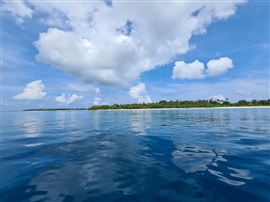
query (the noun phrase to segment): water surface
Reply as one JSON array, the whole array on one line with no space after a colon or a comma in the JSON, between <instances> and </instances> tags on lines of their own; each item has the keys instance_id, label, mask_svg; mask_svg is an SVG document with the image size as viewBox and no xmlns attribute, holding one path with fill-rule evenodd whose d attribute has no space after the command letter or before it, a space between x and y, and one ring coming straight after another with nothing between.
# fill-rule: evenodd
<instances>
[{"instance_id":1,"label":"water surface","mask_svg":"<svg viewBox=\"0 0 270 202\"><path fill-rule=\"evenodd\" d=\"M3 112L2 132L2 153L1 160L2 180L2 201L149 201L269 201L270 186L269 131L269 108L261 109L244 109L207 109L185 110L125 110L91 111L13 112Z\"/></svg>"}]
</instances>

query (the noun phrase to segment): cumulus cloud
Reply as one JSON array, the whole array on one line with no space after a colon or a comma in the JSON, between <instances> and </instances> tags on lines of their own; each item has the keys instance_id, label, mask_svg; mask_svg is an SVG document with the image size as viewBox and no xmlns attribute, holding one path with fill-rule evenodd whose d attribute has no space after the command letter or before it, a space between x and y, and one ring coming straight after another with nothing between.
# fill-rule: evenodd
<instances>
[{"instance_id":1,"label":"cumulus cloud","mask_svg":"<svg viewBox=\"0 0 270 202\"><path fill-rule=\"evenodd\" d=\"M146 95L143 99L143 103L152 103L152 101L149 95Z\"/></svg>"},{"instance_id":2,"label":"cumulus cloud","mask_svg":"<svg viewBox=\"0 0 270 202\"><path fill-rule=\"evenodd\" d=\"M35 56L37 61L48 64L69 74L81 79L86 83L96 83L109 86L127 85L129 81L137 79L143 72L151 70L159 66L167 64L177 55L184 54L191 49L192 45L189 41L193 35L206 33L207 26L215 21L225 19L235 14L238 5L242 1L232 2L206 2L200 1L195 4L188 2L149 2L145 3L131 2L112 2L112 6L108 6L104 3L96 2L78 2L75 4L64 4L60 2L30 2L36 14L42 13L48 20L57 13L61 20L57 21L57 28L50 28L45 32L40 34L38 39L34 44L39 53ZM212 71L213 61L210 65L209 77L218 73ZM60 27L68 27L69 29L61 30ZM219 72L224 72L224 69L220 69Z\"/></svg>"},{"instance_id":3,"label":"cumulus cloud","mask_svg":"<svg viewBox=\"0 0 270 202\"><path fill-rule=\"evenodd\" d=\"M223 57L218 60L210 60L207 64L208 69L206 70L206 74L211 77L219 76L220 75L225 74L228 70L233 68L234 67L233 62L230 58L226 57Z\"/></svg>"},{"instance_id":4,"label":"cumulus cloud","mask_svg":"<svg viewBox=\"0 0 270 202\"><path fill-rule=\"evenodd\" d=\"M225 98L221 95L213 95L215 96L211 96L210 99L216 100L220 99L218 100L225 100Z\"/></svg>"},{"instance_id":5,"label":"cumulus cloud","mask_svg":"<svg viewBox=\"0 0 270 202\"><path fill-rule=\"evenodd\" d=\"M70 95L62 94L62 95L55 98L55 101L58 102L59 105L68 105L76 101L77 100L79 100L83 98L83 96L79 96L75 94Z\"/></svg>"},{"instance_id":6,"label":"cumulus cloud","mask_svg":"<svg viewBox=\"0 0 270 202\"><path fill-rule=\"evenodd\" d=\"M138 85L131 87L128 93L132 98L137 99L138 103L151 103L152 101L149 95L145 94L148 92L146 92L146 88L144 83L139 83Z\"/></svg>"},{"instance_id":7,"label":"cumulus cloud","mask_svg":"<svg viewBox=\"0 0 270 202\"><path fill-rule=\"evenodd\" d=\"M236 91L232 91L232 93L242 95L249 95L253 93L248 91L234 90Z\"/></svg>"},{"instance_id":8,"label":"cumulus cloud","mask_svg":"<svg viewBox=\"0 0 270 202\"><path fill-rule=\"evenodd\" d=\"M41 80L36 80L26 85L26 86L23 93L15 95L13 98L13 99L18 100L39 100L43 99L46 95L48 93L44 92L45 88L45 86L42 82Z\"/></svg>"},{"instance_id":9,"label":"cumulus cloud","mask_svg":"<svg viewBox=\"0 0 270 202\"><path fill-rule=\"evenodd\" d=\"M93 103L95 105L99 105L99 101L101 101L101 98L95 97Z\"/></svg>"},{"instance_id":10,"label":"cumulus cloud","mask_svg":"<svg viewBox=\"0 0 270 202\"><path fill-rule=\"evenodd\" d=\"M72 90L84 92L93 92L100 93L100 89L98 88L96 88L92 85L88 85L80 84L82 85L78 84L69 84L68 87L71 91Z\"/></svg>"},{"instance_id":11,"label":"cumulus cloud","mask_svg":"<svg viewBox=\"0 0 270 202\"><path fill-rule=\"evenodd\" d=\"M15 19L18 24L22 24L24 20L22 19L26 17L31 18L32 16L33 10L27 6L25 2L21 1L12 2L8 1L4 1L2 7L3 11L7 11L11 12Z\"/></svg>"},{"instance_id":12,"label":"cumulus cloud","mask_svg":"<svg viewBox=\"0 0 270 202\"><path fill-rule=\"evenodd\" d=\"M188 64L182 61L178 62L175 62L175 65L173 69L173 73L172 78L175 79L177 78L182 79L200 79L204 78L204 73L203 75L204 69L204 64L197 60L191 63L188 63Z\"/></svg>"},{"instance_id":13,"label":"cumulus cloud","mask_svg":"<svg viewBox=\"0 0 270 202\"><path fill-rule=\"evenodd\" d=\"M173 69L173 73L172 78L175 79L179 78L180 79L200 79L208 77L212 77L221 75L225 73L230 69L234 67L233 62L230 58L226 57L223 57L217 60L210 60L207 64L208 69L205 69L204 64L200 62L197 60L191 63L186 63L182 61L179 61L175 62L175 65Z\"/></svg>"}]
</instances>

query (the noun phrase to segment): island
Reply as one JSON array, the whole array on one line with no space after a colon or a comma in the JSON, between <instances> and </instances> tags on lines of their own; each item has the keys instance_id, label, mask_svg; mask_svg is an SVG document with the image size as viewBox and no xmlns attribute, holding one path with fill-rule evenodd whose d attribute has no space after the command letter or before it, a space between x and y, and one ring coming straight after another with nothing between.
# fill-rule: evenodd
<instances>
[{"instance_id":1,"label":"island","mask_svg":"<svg viewBox=\"0 0 270 202\"><path fill-rule=\"evenodd\" d=\"M231 103L227 100L229 99L223 100L218 100L220 99L215 100L209 99L211 100L199 100L195 101L191 100L187 100L181 101L177 99L176 101L171 100L171 101L162 100L158 102L154 103L145 103L123 104L103 105L97 106L93 106L88 109L91 110L96 110L117 109L151 109L172 108L211 108L232 107L249 107L270 106L270 99L266 100L255 100L255 99L251 101L243 100L239 100L239 101L235 103Z\"/></svg>"},{"instance_id":2,"label":"island","mask_svg":"<svg viewBox=\"0 0 270 202\"><path fill-rule=\"evenodd\" d=\"M211 100L199 100L195 101L191 100L185 100L181 101L177 99L176 101L170 101L162 100L158 102L152 103L142 103L124 104L102 105L95 105L89 108L46 108L28 109L22 110L25 111L54 111L77 110L96 110L119 109L149 109L182 108L211 108L234 107L258 107L269 106L270 108L270 99L266 100L251 100L253 101L239 100L238 102L232 103L227 100L229 99L223 100L218 100L220 99L215 100L209 99Z\"/></svg>"}]
</instances>

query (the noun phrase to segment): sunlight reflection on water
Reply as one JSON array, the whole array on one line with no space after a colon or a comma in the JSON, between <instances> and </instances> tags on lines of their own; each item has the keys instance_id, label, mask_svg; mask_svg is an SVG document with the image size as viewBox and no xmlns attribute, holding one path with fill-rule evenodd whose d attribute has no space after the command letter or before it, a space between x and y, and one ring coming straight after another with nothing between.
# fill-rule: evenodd
<instances>
[{"instance_id":1,"label":"sunlight reflection on water","mask_svg":"<svg viewBox=\"0 0 270 202\"><path fill-rule=\"evenodd\" d=\"M216 110L206 109L204 110L124 110L92 111L20 112L6 114L6 119L3 123L3 155L1 159L3 163L3 201L36 201L40 200L57 201L111 201L115 200L134 201L164 201L168 200L187 201L269 201L269 131L269 109L222 109Z\"/></svg>"}]
</instances>

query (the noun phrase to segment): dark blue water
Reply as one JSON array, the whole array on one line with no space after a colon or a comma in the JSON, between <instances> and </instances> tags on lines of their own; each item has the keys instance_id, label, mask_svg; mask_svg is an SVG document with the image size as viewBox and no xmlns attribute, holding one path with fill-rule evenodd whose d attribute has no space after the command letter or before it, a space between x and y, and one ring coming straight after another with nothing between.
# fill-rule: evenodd
<instances>
[{"instance_id":1,"label":"dark blue water","mask_svg":"<svg viewBox=\"0 0 270 202\"><path fill-rule=\"evenodd\" d=\"M6 202L17 201L208 201L270 201L270 175L269 108L261 109L210 109L188 110L161 110L77 111L31 112L3 112L2 132L1 183L1 200Z\"/></svg>"}]
</instances>

